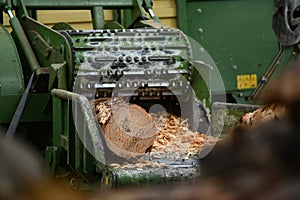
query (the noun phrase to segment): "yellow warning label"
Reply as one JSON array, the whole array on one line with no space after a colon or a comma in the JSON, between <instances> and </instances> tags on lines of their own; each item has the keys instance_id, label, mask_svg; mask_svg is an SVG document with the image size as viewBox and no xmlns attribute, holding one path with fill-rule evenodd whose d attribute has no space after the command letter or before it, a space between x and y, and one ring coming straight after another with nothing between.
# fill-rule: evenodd
<instances>
[{"instance_id":1,"label":"yellow warning label","mask_svg":"<svg viewBox=\"0 0 300 200\"><path fill-rule=\"evenodd\" d=\"M237 78L237 89L249 89L256 88L257 86L257 75L255 74L248 74L246 75L238 75Z\"/></svg>"}]
</instances>

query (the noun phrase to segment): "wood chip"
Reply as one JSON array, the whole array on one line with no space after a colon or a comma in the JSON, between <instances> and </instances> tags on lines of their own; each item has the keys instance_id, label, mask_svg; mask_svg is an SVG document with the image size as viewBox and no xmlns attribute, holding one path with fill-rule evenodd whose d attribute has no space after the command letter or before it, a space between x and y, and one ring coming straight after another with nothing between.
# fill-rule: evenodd
<instances>
[{"instance_id":1,"label":"wood chip","mask_svg":"<svg viewBox=\"0 0 300 200\"><path fill-rule=\"evenodd\" d=\"M188 127L188 119L182 119L175 115L169 113L164 115L154 114L150 114L157 129L156 133L156 137L154 141L152 146L151 151L157 155L164 155L167 153L177 153L183 155L182 159L188 159L189 155L194 155L200 152L202 146L207 142L217 141L203 134L197 132L191 131ZM112 114L112 105L122 103L123 100L118 98L112 98L106 99L96 100L90 104L95 111L97 120L103 129L110 119ZM110 167L115 168L127 168L142 169L146 167L163 167L164 164L159 163L148 160L140 160L135 164L124 164L120 165L115 163L111 164Z\"/></svg>"}]
</instances>

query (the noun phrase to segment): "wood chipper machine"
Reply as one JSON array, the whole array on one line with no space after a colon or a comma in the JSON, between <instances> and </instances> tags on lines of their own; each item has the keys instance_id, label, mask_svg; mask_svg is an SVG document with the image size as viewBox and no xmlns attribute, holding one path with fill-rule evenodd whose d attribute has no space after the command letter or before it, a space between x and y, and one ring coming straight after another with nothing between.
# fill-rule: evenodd
<instances>
[{"instance_id":1,"label":"wood chipper machine","mask_svg":"<svg viewBox=\"0 0 300 200\"><path fill-rule=\"evenodd\" d=\"M197 155L181 152L145 153L141 157L159 165L142 167L122 167L122 161L130 165L136 161L117 154L110 147L104 136L103 129L97 121L93 103L112 98L116 101L120 100L128 104L138 105L148 112L157 108L189 120L189 129L210 135L210 123L209 114L211 94L210 81L216 66L206 51L180 31L163 26L152 10L152 1L148 0L89 0L83 1L77 0L67 1L49 0L45 1L27 0L1 0L0 47L1 56L0 67L0 121L2 129L6 130L6 139L17 137L26 140L42 152L49 172L59 177L64 177L73 187L110 186L155 183L162 183L181 180L188 181L199 175ZM50 28L38 22L38 10L69 10L90 9L94 30L74 30L68 23L60 22ZM105 21L103 12L108 9L113 11L114 21ZM3 14L8 14L12 33L3 24ZM110 166L121 165L118 169Z\"/></svg>"}]
</instances>

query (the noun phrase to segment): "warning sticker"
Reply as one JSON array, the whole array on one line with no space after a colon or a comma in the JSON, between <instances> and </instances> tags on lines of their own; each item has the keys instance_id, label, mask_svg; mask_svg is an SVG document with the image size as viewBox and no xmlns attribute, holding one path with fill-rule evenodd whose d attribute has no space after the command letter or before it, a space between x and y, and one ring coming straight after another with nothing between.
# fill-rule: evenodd
<instances>
[{"instance_id":1,"label":"warning sticker","mask_svg":"<svg viewBox=\"0 0 300 200\"><path fill-rule=\"evenodd\" d=\"M257 86L257 75L255 74L248 74L246 75L238 75L237 78L237 89L249 89L256 88Z\"/></svg>"}]
</instances>

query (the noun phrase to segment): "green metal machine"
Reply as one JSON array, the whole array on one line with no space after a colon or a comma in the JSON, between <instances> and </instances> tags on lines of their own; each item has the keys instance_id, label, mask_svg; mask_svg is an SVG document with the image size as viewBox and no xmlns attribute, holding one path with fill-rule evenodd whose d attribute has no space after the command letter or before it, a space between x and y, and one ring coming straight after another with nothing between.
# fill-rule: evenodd
<instances>
[{"instance_id":1,"label":"green metal machine","mask_svg":"<svg viewBox=\"0 0 300 200\"><path fill-rule=\"evenodd\" d=\"M33 0L1 0L0 49L1 56L0 65L0 124L6 131L6 138L11 139L16 136L30 142L44 155L48 171L58 176L64 176L69 183L75 187L92 187L151 184L179 181L188 181L199 175L199 165L197 156L184 159L175 154L158 156L144 155L145 159L153 159L157 162L164 163L164 167L148 168L143 170L133 169L110 169L109 164L121 159L109 149L103 136L103 132L95 118L95 114L89 104L92 100L110 97L122 97L133 103L140 105L147 110L153 105L158 104L163 105L167 111L189 119L191 129L211 134L210 117L211 101L224 101L224 87L230 100L243 103L256 97L267 79L290 59L295 49L280 45L269 27L272 23L273 1L177 1L178 7L179 26L188 35L198 40L198 44L178 30L171 29L161 25L152 10L152 0L85 0L62 1L56 0L41 1ZM36 11L43 9L50 10L83 9L91 11L94 30L74 30L69 24L62 22L50 28L38 22ZM103 10L114 9L114 22L105 23ZM3 13L8 14L13 32L9 33L3 24ZM216 66L206 50L210 53L216 62ZM151 19L147 18L145 12L149 13ZM218 67L223 79L219 78ZM279 27L277 34L283 33ZM256 14L250 15L254 9ZM281 6L286 9L287 4Z\"/></svg>"},{"instance_id":2,"label":"green metal machine","mask_svg":"<svg viewBox=\"0 0 300 200\"><path fill-rule=\"evenodd\" d=\"M219 69L226 89L227 97L228 101L242 103L251 104L258 99L268 81L272 79L282 72L286 64L293 56L297 51L298 24L297 20L299 16L298 5L298 1L292 0L285 1L263 0L239 0L235 1L225 0L220 1L210 0L177 0L178 22L179 28L185 33L201 44L211 55Z\"/></svg>"},{"instance_id":3,"label":"green metal machine","mask_svg":"<svg viewBox=\"0 0 300 200\"><path fill-rule=\"evenodd\" d=\"M188 181L199 175L197 156L185 160L176 154L151 157L151 155L145 154L146 159L164 163L164 167L148 168L141 171L137 169L111 169L108 165L121 159L108 148L101 129L90 104L92 100L110 97L121 97L128 100L128 103L134 103L142 106L147 110L154 104L163 105L167 111L189 119L191 128L203 132L210 133L209 111L210 103L210 70L216 67L206 51L192 52L195 45L181 32L161 25L152 10L152 1L147 0L79 1L66 1L50 0L46 1L26 0L4 0L1 5L2 13L8 14L12 30L11 34L4 26L2 16L0 39L1 43L0 50L2 57L0 64L0 124L6 131L6 139L21 138L31 143L43 154L49 172L66 180L75 187L91 187L130 185L136 185L177 181ZM69 24L61 22L50 28L37 21L37 11L43 9L53 10L80 9L91 10L94 30L74 30ZM115 22L105 23L103 10L114 9ZM151 19L147 18L145 12L149 13Z\"/></svg>"}]
</instances>

